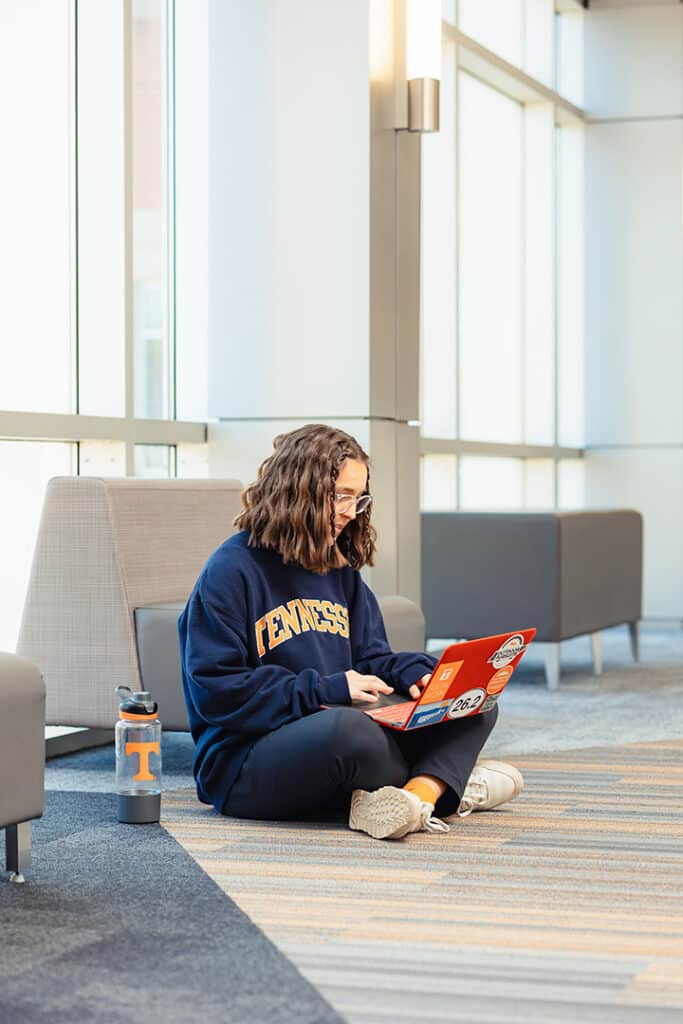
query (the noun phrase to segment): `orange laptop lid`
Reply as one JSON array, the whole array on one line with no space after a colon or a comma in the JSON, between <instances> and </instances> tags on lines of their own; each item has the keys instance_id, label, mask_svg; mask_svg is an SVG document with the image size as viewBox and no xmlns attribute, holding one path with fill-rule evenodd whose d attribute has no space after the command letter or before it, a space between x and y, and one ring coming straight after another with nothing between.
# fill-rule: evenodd
<instances>
[{"instance_id":1,"label":"orange laptop lid","mask_svg":"<svg viewBox=\"0 0 683 1024\"><path fill-rule=\"evenodd\" d=\"M451 644L443 653L419 699L415 700L396 699L393 695L387 699L381 698L383 706L361 709L382 725L401 730L416 728L488 711L494 706L536 633L533 628Z\"/></svg>"}]
</instances>

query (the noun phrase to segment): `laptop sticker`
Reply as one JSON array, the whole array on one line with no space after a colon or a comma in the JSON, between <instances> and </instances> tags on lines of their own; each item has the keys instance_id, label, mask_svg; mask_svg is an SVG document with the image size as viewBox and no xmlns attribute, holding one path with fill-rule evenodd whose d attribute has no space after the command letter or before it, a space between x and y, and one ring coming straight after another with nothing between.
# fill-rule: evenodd
<instances>
[{"instance_id":1,"label":"laptop sticker","mask_svg":"<svg viewBox=\"0 0 683 1024\"><path fill-rule=\"evenodd\" d=\"M508 665L527 648L522 634L515 634L505 640L503 644L492 654L488 661L497 670Z\"/></svg>"},{"instance_id":2,"label":"laptop sticker","mask_svg":"<svg viewBox=\"0 0 683 1024\"><path fill-rule=\"evenodd\" d=\"M457 675L464 662L460 661L452 662L442 665L437 673L433 674L424 692L424 698L434 702L442 700L449 689L451 684Z\"/></svg>"},{"instance_id":3,"label":"laptop sticker","mask_svg":"<svg viewBox=\"0 0 683 1024\"><path fill-rule=\"evenodd\" d=\"M514 669L511 667L505 667L498 670L490 679L486 687L488 694L497 694L501 692L507 683L513 673Z\"/></svg>"},{"instance_id":4,"label":"laptop sticker","mask_svg":"<svg viewBox=\"0 0 683 1024\"><path fill-rule=\"evenodd\" d=\"M410 729L437 723L443 719L448 707L448 702L444 701L437 704L427 705L420 705L416 710L405 728Z\"/></svg>"},{"instance_id":5,"label":"laptop sticker","mask_svg":"<svg viewBox=\"0 0 683 1024\"><path fill-rule=\"evenodd\" d=\"M451 702L447 712L447 718L452 719L466 716L470 714L474 711L483 703L487 696L486 691L482 688L473 688L465 692Z\"/></svg>"}]
</instances>

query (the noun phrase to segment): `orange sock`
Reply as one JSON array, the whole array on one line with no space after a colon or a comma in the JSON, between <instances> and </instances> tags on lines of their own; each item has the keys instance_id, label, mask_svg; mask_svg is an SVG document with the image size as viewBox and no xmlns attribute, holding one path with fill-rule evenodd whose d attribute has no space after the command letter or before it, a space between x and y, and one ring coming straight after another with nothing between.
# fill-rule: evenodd
<instances>
[{"instance_id":1,"label":"orange sock","mask_svg":"<svg viewBox=\"0 0 683 1024\"><path fill-rule=\"evenodd\" d=\"M417 795L420 800L434 806L439 798L447 787L438 779L427 776L419 776L409 780L402 788Z\"/></svg>"}]
</instances>

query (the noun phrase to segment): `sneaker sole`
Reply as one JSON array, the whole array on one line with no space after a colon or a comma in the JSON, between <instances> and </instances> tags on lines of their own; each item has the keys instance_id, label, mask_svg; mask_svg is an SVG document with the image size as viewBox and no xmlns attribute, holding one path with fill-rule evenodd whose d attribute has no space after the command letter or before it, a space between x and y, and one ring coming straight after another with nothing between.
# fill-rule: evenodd
<instances>
[{"instance_id":1,"label":"sneaker sole","mask_svg":"<svg viewBox=\"0 0 683 1024\"><path fill-rule=\"evenodd\" d=\"M514 786L514 792L507 802L517 797L524 787L524 782L520 771L510 764L493 760L482 759L477 761L477 765L484 767L492 771L496 771L508 778L512 779Z\"/></svg>"},{"instance_id":2,"label":"sneaker sole","mask_svg":"<svg viewBox=\"0 0 683 1024\"><path fill-rule=\"evenodd\" d=\"M365 832L375 839L401 838L419 827L420 819L420 810L405 792L394 787L388 786L372 792L357 790L352 795L349 823L351 829Z\"/></svg>"}]
</instances>

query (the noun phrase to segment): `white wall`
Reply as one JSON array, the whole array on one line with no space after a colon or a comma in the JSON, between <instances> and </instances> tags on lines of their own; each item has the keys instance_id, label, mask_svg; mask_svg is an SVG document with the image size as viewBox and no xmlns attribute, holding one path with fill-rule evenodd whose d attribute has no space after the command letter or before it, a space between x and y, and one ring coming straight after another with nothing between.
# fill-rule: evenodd
<instances>
[{"instance_id":1,"label":"white wall","mask_svg":"<svg viewBox=\"0 0 683 1024\"><path fill-rule=\"evenodd\" d=\"M681 206L681 174L683 154L683 7L679 4L646 4L623 6L607 5L589 10L585 23L585 96L590 121L586 133L586 373L587 420L586 499L589 505L639 508L645 523L644 616L659 618L683 618L683 294L683 212Z\"/></svg>"}]
</instances>

